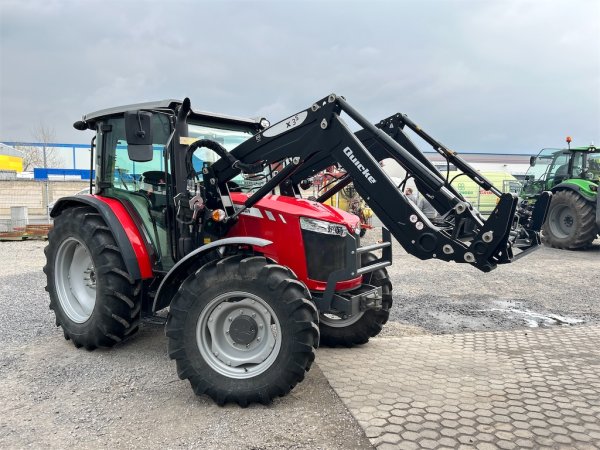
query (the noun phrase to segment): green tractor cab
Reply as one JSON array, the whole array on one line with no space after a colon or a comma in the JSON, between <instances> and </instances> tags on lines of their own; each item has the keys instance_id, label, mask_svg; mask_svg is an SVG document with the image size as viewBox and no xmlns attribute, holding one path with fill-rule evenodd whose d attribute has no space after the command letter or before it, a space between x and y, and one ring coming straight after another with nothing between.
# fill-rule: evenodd
<instances>
[{"instance_id":1,"label":"green tractor cab","mask_svg":"<svg viewBox=\"0 0 600 450\"><path fill-rule=\"evenodd\" d=\"M594 146L571 148L565 149L548 148L541 150L539 154L531 157L530 165L521 194L524 210L531 208L543 191L551 191L554 195L542 230L545 242L551 246L564 249L575 249L587 247L594 241L600 232L600 200L598 194L598 186L600 182L600 149ZM567 137L567 144L572 141Z\"/></svg>"}]
</instances>

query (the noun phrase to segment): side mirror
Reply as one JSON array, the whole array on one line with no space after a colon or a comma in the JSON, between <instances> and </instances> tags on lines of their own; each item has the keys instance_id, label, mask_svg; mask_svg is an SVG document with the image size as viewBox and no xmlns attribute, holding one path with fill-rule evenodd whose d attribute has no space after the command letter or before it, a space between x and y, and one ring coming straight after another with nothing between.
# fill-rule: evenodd
<instances>
[{"instance_id":1,"label":"side mirror","mask_svg":"<svg viewBox=\"0 0 600 450\"><path fill-rule=\"evenodd\" d=\"M125 124L126 138L128 146L128 155L130 160L136 162L147 162L153 160L153 140L151 122L152 112L139 111L129 111L125 113Z\"/></svg>"},{"instance_id":2,"label":"side mirror","mask_svg":"<svg viewBox=\"0 0 600 450\"><path fill-rule=\"evenodd\" d=\"M530 159L529 163L531 167L535 166L536 162L536 156L531 156Z\"/></svg>"}]
</instances>

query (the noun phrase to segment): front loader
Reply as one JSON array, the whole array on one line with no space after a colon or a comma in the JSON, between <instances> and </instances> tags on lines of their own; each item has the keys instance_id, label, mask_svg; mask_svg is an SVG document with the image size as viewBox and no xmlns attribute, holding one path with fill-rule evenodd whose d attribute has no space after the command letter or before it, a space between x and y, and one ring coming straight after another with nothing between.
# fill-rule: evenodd
<instances>
[{"instance_id":1,"label":"front loader","mask_svg":"<svg viewBox=\"0 0 600 450\"><path fill-rule=\"evenodd\" d=\"M88 114L73 125L78 129L96 131L92 143L92 165L95 170L95 194L62 198L51 211L56 223L48 239L46 267L50 305L66 338L87 349L112 346L134 334L142 317L168 308L166 327L169 356L176 361L179 378L188 379L197 395L207 394L219 404L235 402L243 406L253 402L266 403L289 392L310 369L317 344L349 346L363 344L382 330L392 305L392 286L385 268L392 264L391 236L415 257L467 263L485 272L509 262L540 246L539 230L545 218L550 194L541 195L532 214L522 220L516 212L517 197L500 193L496 210L485 220L425 158L402 129L409 128L486 189L496 189L453 153L400 114L373 126L341 97L332 95L272 126L264 119L245 119L191 110L190 100L172 100L119 107ZM383 223L381 243L361 246L359 217L322 203L350 182ZM401 164L441 216L434 224L400 191L378 164L389 157ZM299 185L332 164L346 172L334 187L315 200L301 198ZM342 118L343 113L363 128L353 134Z\"/></svg>"}]
</instances>

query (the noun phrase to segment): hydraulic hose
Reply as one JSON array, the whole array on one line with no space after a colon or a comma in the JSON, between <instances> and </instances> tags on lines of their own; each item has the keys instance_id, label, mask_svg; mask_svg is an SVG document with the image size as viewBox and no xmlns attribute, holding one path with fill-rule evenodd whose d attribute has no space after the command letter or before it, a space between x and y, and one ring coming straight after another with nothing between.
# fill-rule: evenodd
<instances>
[{"instance_id":1,"label":"hydraulic hose","mask_svg":"<svg viewBox=\"0 0 600 450\"><path fill-rule=\"evenodd\" d=\"M194 151L199 148L204 147L213 151L220 157L228 160L230 164L233 168L238 169L243 173L250 174L261 172L263 170L264 166L262 161L252 164L247 164L238 160L232 155L221 145L218 142L207 139L201 139L190 144L186 151L186 168L188 172L188 175L195 172L193 167L192 158Z\"/></svg>"}]
</instances>

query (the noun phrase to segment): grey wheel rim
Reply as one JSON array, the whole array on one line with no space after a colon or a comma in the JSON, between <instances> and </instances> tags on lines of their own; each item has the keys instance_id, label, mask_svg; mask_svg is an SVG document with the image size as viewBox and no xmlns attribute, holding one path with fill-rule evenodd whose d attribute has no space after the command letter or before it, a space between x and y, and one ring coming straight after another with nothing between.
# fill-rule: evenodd
<instances>
[{"instance_id":1,"label":"grey wheel rim","mask_svg":"<svg viewBox=\"0 0 600 450\"><path fill-rule=\"evenodd\" d=\"M96 301L96 277L94 265L88 249L82 242L75 238L69 237L62 242L57 251L55 262L55 284L57 297L61 307L70 320L76 323L84 323L91 317Z\"/></svg>"},{"instance_id":2,"label":"grey wheel rim","mask_svg":"<svg viewBox=\"0 0 600 450\"><path fill-rule=\"evenodd\" d=\"M567 238L575 231L575 216L569 206L565 205L561 205L552 209L548 222L550 227L552 234L559 238Z\"/></svg>"},{"instance_id":3,"label":"grey wheel rim","mask_svg":"<svg viewBox=\"0 0 600 450\"><path fill-rule=\"evenodd\" d=\"M328 326L335 328L341 328L349 326L355 323L364 315L364 311L358 312L358 314L344 318L339 317L332 314L320 314L320 322Z\"/></svg>"},{"instance_id":4,"label":"grey wheel rim","mask_svg":"<svg viewBox=\"0 0 600 450\"><path fill-rule=\"evenodd\" d=\"M251 293L239 291L233 291L221 295L215 298L204 308L199 317L196 328L196 340L200 353L209 366L217 372L230 378L245 379L254 377L262 373L272 366L280 352L282 339L281 326L275 313L265 300Z\"/></svg>"}]
</instances>

